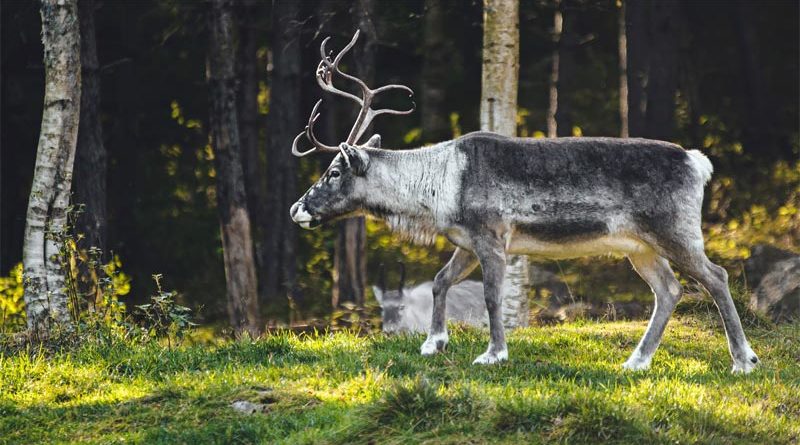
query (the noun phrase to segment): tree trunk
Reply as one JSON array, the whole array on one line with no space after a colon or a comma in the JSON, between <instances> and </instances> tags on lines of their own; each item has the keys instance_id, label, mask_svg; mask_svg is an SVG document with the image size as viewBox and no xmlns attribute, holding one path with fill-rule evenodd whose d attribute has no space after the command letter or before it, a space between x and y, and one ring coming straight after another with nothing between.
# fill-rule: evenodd
<instances>
[{"instance_id":1,"label":"tree trunk","mask_svg":"<svg viewBox=\"0 0 800 445\"><path fill-rule=\"evenodd\" d=\"M619 4L618 19L618 58L619 80L619 104L620 126L620 137L625 138L629 137L628 108L628 85L627 62L627 46L626 23L626 6L627 0L621 0Z\"/></svg>"},{"instance_id":2,"label":"tree trunk","mask_svg":"<svg viewBox=\"0 0 800 445\"><path fill-rule=\"evenodd\" d=\"M645 137L661 140L670 140L674 137L675 123L675 95L677 87L677 54L678 46L676 29L679 10L678 0L660 0L652 2L649 28L652 34L652 45L648 52L657 56L650 59L647 89L646 125Z\"/></svg>"},{"instance_id":3,"label":"tree trunk","mask_svg":"<svg viewBox=\"0 0 800 445\"><path fill-rule=\"evenodd\" d=\"M65 273L59 260L59 254L66 228L67 214L80 115L81 82L80 37L77 0L41 0L42 38L44 47L45 91L43 113L32 187L27 211L23 253L25 287L24 294L29 332L36 334L47 334L51 321L66 326L71 324L65 285Z\"/></svg>"},{"instance_id":4,"label":"tree trunk","mask_svg":"<svg viewBox=\"0 0 800 445\"><path fill-rule=\"evenodd\" d=\"M332 306L337 307L340 303L348 301L360 306L364 305L367 274L366 230L364 217L347 218L338 224L335 247L332 298ZM355 60L356 75L370 86L374 81L375 65L375 46L377 39L377 33L374 17L375 4L373 0L356 0L354 6L355 10L353 14L356 20L356 27L362 31L363 35L360 45L356 47L354 56Z\"/></svg>"},{"instance_id":5,"label":"tree trunk","mask_svg":"<svg viewBox=\"0 0 800 445\"><path fill-rule=\"evenodd\" d=\"M761 153L765 156L782 156L791 155L791 150L787 149L785 153L781 153L782 144L788 147L792 145L779 143L773 124L775 120L767 83L764 77L764 66L761 62L757 32L753 19L756 14L756 6L751 1L737 0L733 11L737 32L739 51L739 59L745 82L744 94L746 106L742 113L746 118L747 124L743 126L743 141L746 150L755 155Z\"/></svg>"},{"instance_id":6,"label":"tree trunk","mask_svg":"<svg viewBox=\"0 0 800 445\"><path fill-rule=\"evenodd\" d=\"M640 137L646 134L646 122L645 118L647 105L647 98L646 91L648 80L649 63L648 50L649 46L648 25L648 10L649 0L625 0L626 40L627 46L626 56L627 68L628 112L628 132L630 137Z\"/></svg>"},{"instance_id":7,"label":"tree trunk","mask_svg":"<svg viewBox=\"0 0 800 445\"><path fill-rule=\"evenodd\" d=\"M257 97L258 93L257 34L256 22L257 9L255 0L240 0L239 21L240 26L238 51L239 77L238 102L239 132L241 147L241 157L243 170L248 212L251 222L258 286L259 299L264 300L266 287L264 247L266 243L266 238L268 218L266 212L266 190L264 180L266 169L260 156L259 141L259 117Z\"/></svg>"},{"instance_id":8,"label":"tree trunk","mask_svg":"<svg viewBox=\"0 0 800 445\"><path fill-rule=\"evenodd\" d=\"M94 16L95 4L94 0L79 0L79 14L81 41L82 82L80 116L76 154L74 189L74 203L83 205L83 211L78 215L75 231L85 236L79 248L97 248L104 253L106 246L106 152L103 142L103 135L100 117L100 90L99 67L96 46Z\"/></svg>"},{"instance_id":9,"label":"tree trunk","mask_svg":"<svg viewBox=\"0 0 800 445\"><path fill-rule=\"evenodd\" d=\"M306 125L300 114L301 94L300 83L301 65L299 2L291 0L275 0L272 13L273 25L273 68L270 82L271 88L268 141L267 177L269 190L267 212L270 219L265 254L267 285L267 303L281 303L294 290L296 246L297 235L295 226L290 219L288 209L297 197L295 179L297 162L290 150L293 138Z\"/></svg>"},{"instance_id":10,"label":"tree trunk","mask_svg":"<svg viewBox=\"0 0 800 445\"><path fill-rule=\"evenodd\" d=\"M482 93L480 115L481 130L494 132L508 136L516 136L517 92L519 64L519 7L518 0L484 0L484 25L482 87ZM528 261L526 256L508 255L502 292L502 304L503 322L506 327L524 326L528 324Z\"/></svg>"},{"instance_id":11,"label":"tree trunk","mask_svg":"<svg viewBox=\"0 0 800 445\"><path fill-rule=\"evenodd\" d=\"M210 98L211 137L217 174L217 202L220 219L230 321L237 334L248 333L256 337L260 332L257 287L250 220L248 213L240 146L238 117L236 103L234 63L235 51L234 44L232 0L213 0L210 18L209 66L207 70Z\"/></svg>"},{"instance_id":12,"label":"tree trunk","mask_svg":"<svg viewBox=\"0 0 800 445\"><path fill-rule=\"evenodd\" d=\"M444 0L425 0L423 20L424 33L423 52L423 61L421 79L421 100L422 138L423 142L438 142L446 140L451 137L449 118L446 107L446 85L450 76L451 66L448 62L450 54L453 50L445 33L445 9Z\"/></svg>"},{"instance_id":13,"label":"tree trunk","mask_svg":"<svg viewBox=\"0 0 800 445\"><path fill-rule=\"evenodd\" d=\"M572 136L573 122L569 96L573 88L575 67L575 54L578 44L577 36L574 30L575 10L570 8L569 0L559 0L554 15L554 31L553 35L554 47L552 59L552 68L550 82L550 102L547 116L548 130L548 137L567 136Z\"/></svg>"}]
</instances>

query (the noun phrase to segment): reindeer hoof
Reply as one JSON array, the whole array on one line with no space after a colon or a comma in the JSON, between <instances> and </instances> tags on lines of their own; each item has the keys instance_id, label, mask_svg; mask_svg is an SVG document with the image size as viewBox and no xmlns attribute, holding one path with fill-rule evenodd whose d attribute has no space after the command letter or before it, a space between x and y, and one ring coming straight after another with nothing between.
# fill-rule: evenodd
<instances>
[{"instance_id":1,"label":"reindeer hoof","mask_svg":"<svg viewBox=\"0 0 800 445\"><path fill-rule=\"evenodd\" d=\"M448 342L448 336L447 331L443 333L435 334L430 334L421 347L421 355L426 356L434 355L439 352L443 352Z\"/></svg>"},{"instance_id":2,"label":"reindeer hoof","mask_svg":"<svg viewBox=\"0 0 800 445\"><path fill-rule=\"evenodd\" d=\"M740 373L745 374L751 373L754 369L758 367L760 363L760 361L756 355L752 354L747 360L735 360L732 369L732 373L736 374Z\"/></svg>"},{"instance_id":3,"label":"reindeer hoof","mask_svg":"<svg viewBox=\"0 0 800 445\"><path fill-rule=\"evenodd\" d=\"M623 363L622 368L626 370L633 371L644 371L650 368L650 361L639 361L630 359Z\"/></svg>"},{"instance_id":4,"label":"reindeer hoof","mask_svg":"<svg viewBox=\"0 0 800 445\"><path fill-rule=\"evenodd\" d=\"M482 354L476 358L473 362L473 364L484 365L489 365L508 360L508 353L507 349L493 352L488 351Z\"/></svg>"}]
</instances>

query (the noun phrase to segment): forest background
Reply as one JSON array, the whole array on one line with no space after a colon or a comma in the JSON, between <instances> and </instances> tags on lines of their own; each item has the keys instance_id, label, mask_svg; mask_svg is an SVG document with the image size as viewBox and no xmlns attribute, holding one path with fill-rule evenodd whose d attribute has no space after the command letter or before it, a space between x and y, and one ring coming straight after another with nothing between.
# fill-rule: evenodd
<instances>
[{"instance_id":1,"label":"forest background","mask_svg":"<svg viewBox=\"0 0 800 445\"><path fill-rule=\"evenodd\" d=\"M641 136L672 141L708 154L716 171L706 192L704 229L711 258L724 264L736 279L742 279L742 264L755 244L766 243L797 252L800 247L800 135L798 131L799 3L792 1L632 1L625 4L613 1L520 1L520 56L518 128L519 136ZM392 287L400 280L399 262L404 263L407 282L427 282L446 261L453 247L441 238L432 248L408 245L389 233L382 223L368 220L364 258L348 263L341 225L303 232L288 221L288 207L330 162L325 156L296 159L290 155L291 138L305 126L306 114L321 94L313 77L319 58L319 42L330 34L332 48L341 48L359 27L366 36L344 68L373 80L370 84L403 83L416 90L417 113L377 120L373 127L388 148L404 149L448 139L479 129L483 4L474 0L245 1L235 2L236 76L245 177L253 231L262 315L269 325L327 317L348 301L357 306L371 300L369 286L360 294L343 278L352 275L348 267L364 268L364 284L377 284L382 267ZM94 1L94 19L99 91L96 104L101 125L102 170L86 171L79 142L72 196L86 196L104 203L99 225L85 220L99 214L94 210L76 214L75 229L101 248L101 262L114 264L121 301L129 305L143 304L157 291L152 274L162 274L161 287L177 290L179 302L194 309L198 322L225 324L226 290L217 206L214 153L209 136L209 5L203 1ZM39 3L7 0L0 5L2 98L0 105L0 276L17 275L42 114L44 79ZM575 296L596 301L650 299L650 293L624 260L611 258L543 264L567 283ZM342 140L356 110L344 102L326 100L319 134L329 144ZM386 103L402 107L404 96L387 98Z\"/></svg>"}]
</instances>

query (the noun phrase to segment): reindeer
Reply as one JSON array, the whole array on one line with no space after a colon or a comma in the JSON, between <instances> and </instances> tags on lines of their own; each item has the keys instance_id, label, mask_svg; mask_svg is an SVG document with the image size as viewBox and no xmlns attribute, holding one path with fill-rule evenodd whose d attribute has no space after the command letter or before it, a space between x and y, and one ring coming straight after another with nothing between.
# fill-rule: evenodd
<instances>
[{"instance_id":1,"label":"reindeer","mask_svg":"<svg viewBox=\"0 0 800 445\"><path fill-rule=\"evenodd\" d=\"M400 262L400 280L397 290L388 290L385 285L385 271L382 264L380 273L378 285L372 287L375 297L381 308L382 328L383 332L390 334L397 333L404 333L429 332L433 301L433 289L434 283L429 281L413 287L405 287L405 266ZM484 327L488 325L488 318L485 306L482 282L466 280L452 286L448 291L451 301L446 310L446 320L453 321L473 326Z\"/></svg>"},{"instance_id":2,"label":"reindeer","mask_svg":"<svg viewBox=\"0 0 800 445\"><path fill-rule=\"evenodd\" d=\"M350 99L362 108L345 142L335 146L324 145L313 133L321 99L314 107L305 130L296 137L291 150L296 157L318 152L337 154L324 174L289 210L293 221L307 229L341 218L364 214L384 219L392 229L419 243L430 243L438 233L457 246L450 260L434 278L431 328L420 350L424 356L444 351L448 341L445 313L447 289L464 279L479 263L483 273L485 303L489 316L490 338L487 350L475 359L473 364L491 364L507 360L508 352L500 311L500 296L507 254L525 254L553 260L614 253L624 254L655 295L655 307L644 335L622 368L630 370L647 370L682 291L669 263L700 283L712 295L722 317L735 372L750 372L760 362L747 341L729 290L727 270L711 262L705 254L700 220L704 188L713 171L712 164L701 152L663 141L593 137L544 139L506 137L481 131L426 147L400 151L382 150L378 134L359 144L372 119L380 114L408 114L414 110L371 109L375 95L390 90L413 91L404 85L388 85L371 90L362 80L340 70L339 62L358 40L358 32L335 58L325 52L327 40L322 41L316 79L322 90ZM361 90L361 97L339 89L332 82L334 76L354 82ZM300 152L297 144L304 134L314 147Z\"/></svg>"}]
</instances>

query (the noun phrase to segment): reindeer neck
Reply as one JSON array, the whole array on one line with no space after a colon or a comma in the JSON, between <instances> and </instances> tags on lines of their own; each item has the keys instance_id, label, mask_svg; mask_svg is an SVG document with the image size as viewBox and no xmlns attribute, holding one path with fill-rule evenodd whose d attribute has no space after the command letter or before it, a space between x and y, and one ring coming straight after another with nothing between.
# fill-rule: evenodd
<instances>
[{"instance_id":1,"label":"reindeer neck","mask_svg":"<svg viewBox=\"0 0 800 445\"><path fill-rule=\"evenodd\" d=\"M434 240L436 234L450 219L458 205L462 171L465 162L464 157L456 148L452 140L432 146L410 150L393 151L376 149L369 149L369 167L362 183L364 187L361 194L365 211L387 221L391 227L417 242L428 243Z\"/></svg>"}]
</instances>

